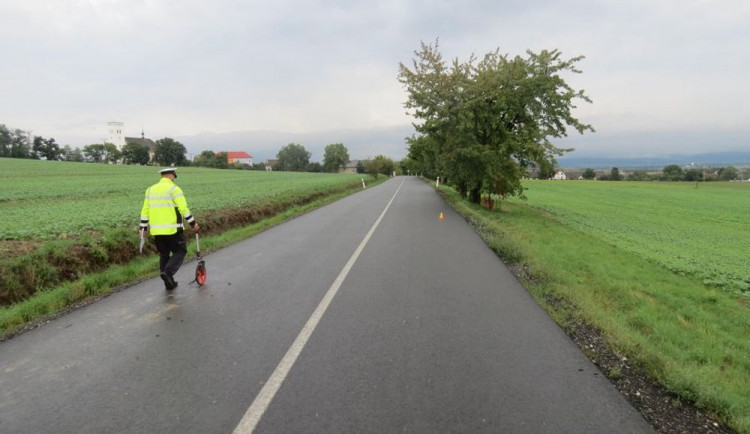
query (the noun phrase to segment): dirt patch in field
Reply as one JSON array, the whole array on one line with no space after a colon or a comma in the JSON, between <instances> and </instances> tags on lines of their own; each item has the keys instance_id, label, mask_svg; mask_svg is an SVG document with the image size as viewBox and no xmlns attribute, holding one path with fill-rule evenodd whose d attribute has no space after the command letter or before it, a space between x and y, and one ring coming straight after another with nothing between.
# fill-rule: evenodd
<instances>
[{"instance_id":1,"label":"dirt patch in field","mask_svg":"<svg viewBox=\"0 0 750 434\"><path fill-rule=\"evenodd\" d=\"M39 248L44 243L37 240L0 240L0 257L7 258L11 258L28 254Z\"/></svg>"}]
</instances>

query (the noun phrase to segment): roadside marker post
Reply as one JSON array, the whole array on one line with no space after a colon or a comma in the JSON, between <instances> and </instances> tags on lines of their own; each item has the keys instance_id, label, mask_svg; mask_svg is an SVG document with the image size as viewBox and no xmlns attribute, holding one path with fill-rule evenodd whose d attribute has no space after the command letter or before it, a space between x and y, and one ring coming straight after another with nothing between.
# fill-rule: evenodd
<instances>
[{"instance_id":1,"label":"roadside marker post","mask_svg":"<svg viewBox=\"0 0 750 434\"><path fill-rule=\"evenodd\" d=\"M364 178L361 178L363 190L364 189L366 188Z\"/></svg>"}]
</instances>

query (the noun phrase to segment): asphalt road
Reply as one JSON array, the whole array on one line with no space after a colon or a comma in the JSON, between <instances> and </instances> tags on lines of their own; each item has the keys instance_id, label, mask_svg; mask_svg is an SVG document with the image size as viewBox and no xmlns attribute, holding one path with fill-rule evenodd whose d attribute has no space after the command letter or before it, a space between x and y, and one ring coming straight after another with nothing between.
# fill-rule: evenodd
<instances>
[{"instance_id":1,"label":"asphalt road","mask_svg":"<svg viewBox=\"0 0 750 434\"><path fill-rule=\"evenodd\" d=\"M181 284L173 296L166 296L160 278L146 281L0 344L0 433L66 433L151 432L198 433L262 432L277 433L507 432L634 433L652 429L541 309L462 218L453 212L428 185L416 178L397 177L207 256L208 284L201 288L188 286L195 263L186 263L176 277Z\"/></svg>"}]
</instances>

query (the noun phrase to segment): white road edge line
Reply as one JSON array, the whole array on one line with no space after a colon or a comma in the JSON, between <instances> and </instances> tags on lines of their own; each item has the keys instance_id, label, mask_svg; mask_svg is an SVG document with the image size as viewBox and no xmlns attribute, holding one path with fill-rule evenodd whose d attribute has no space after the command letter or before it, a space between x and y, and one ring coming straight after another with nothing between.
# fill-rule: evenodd
<instances>
[{"instance_id":1,"label":"white road edge line","mask_svg":"<svg viewBox=\"0 0 750 434\"><path fill-rule=\"evenodd\" d=\"M380 215L330 287L309 319L259 393L233 432L235 434L245 434L253 432L262 417L312 334L356 261L396 197L404 183L404 179Z\"/></svg>"}]
</instances>

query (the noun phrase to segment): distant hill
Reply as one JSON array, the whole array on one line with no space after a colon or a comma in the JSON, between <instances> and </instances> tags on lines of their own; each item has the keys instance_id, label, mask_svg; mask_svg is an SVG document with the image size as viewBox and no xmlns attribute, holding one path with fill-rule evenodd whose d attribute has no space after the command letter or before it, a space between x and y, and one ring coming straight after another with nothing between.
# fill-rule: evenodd
<instances>
[{"instance_id":1,"label":"distant hill","mask_svg":"<svg viewBox=\"0 0 750 434\"><path fill-rule=\"evenodd\" d=\"M565 168L592 168L607 169L613 167L617 167L621 169L637 169L662 168L667 165L676 164L683 166L692 164L718 167L731 165L738 167L750 166L750 151L727 151L721 152L681 155L669 155L653 157L633 158L624 158L600 156L578 156L572 153L558 159L558 166Z\"/></svg>"}]
</instances>

